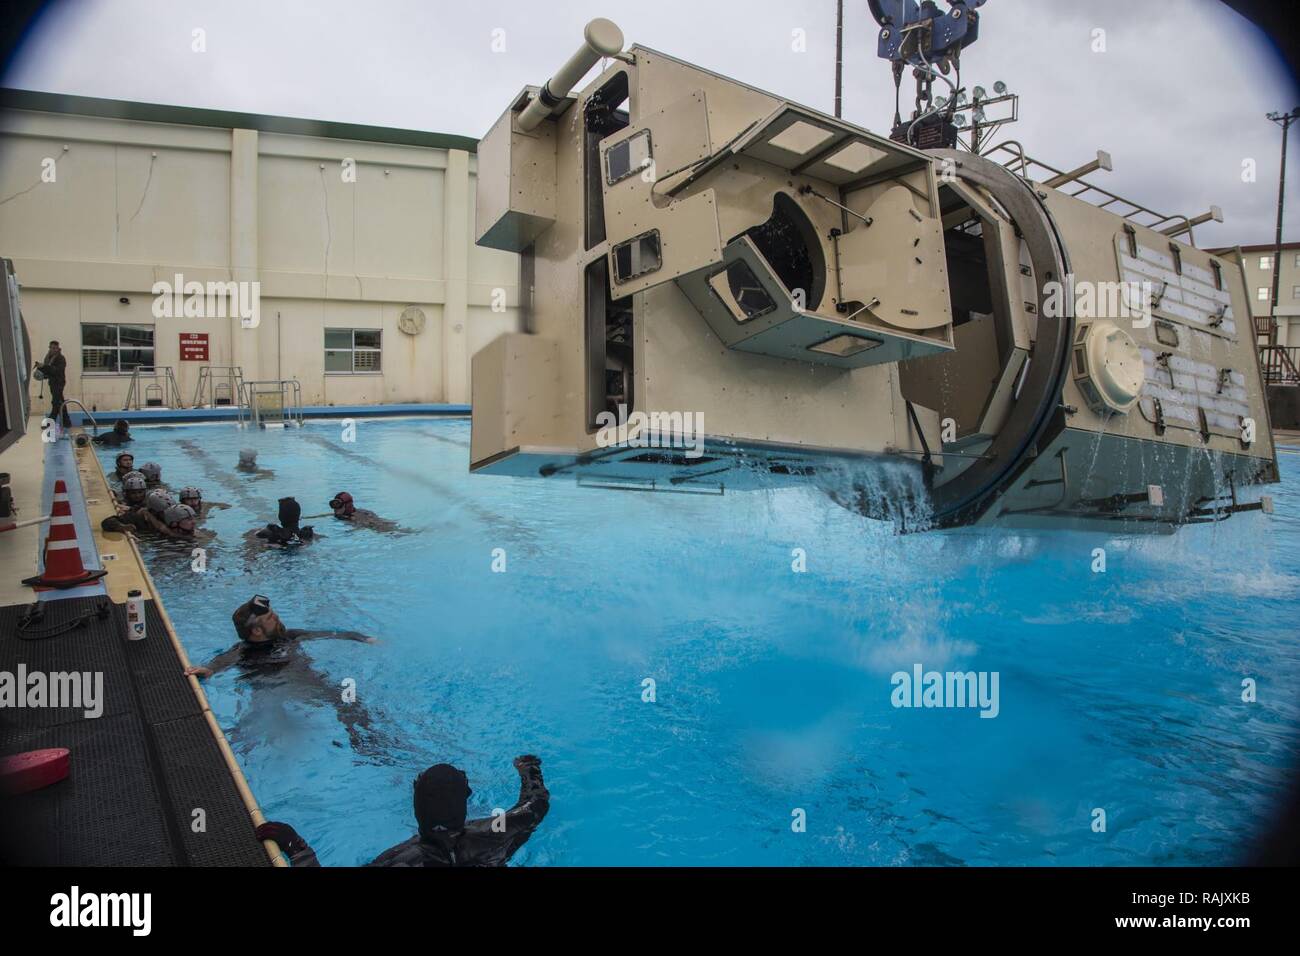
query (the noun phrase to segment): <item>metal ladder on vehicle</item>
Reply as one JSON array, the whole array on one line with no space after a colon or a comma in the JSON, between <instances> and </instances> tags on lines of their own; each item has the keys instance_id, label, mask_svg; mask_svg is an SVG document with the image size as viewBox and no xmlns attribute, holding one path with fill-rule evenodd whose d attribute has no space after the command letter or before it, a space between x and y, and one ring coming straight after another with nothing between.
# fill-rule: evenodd
<instances>
[{"instance_id":1,"label":"metal ladder on vehicle","mask_svg":"<svg viewBox=\"0 0 1300 956\"><path fill-rule=\"evenodd\" d=\"M282 428L288 425L303 426L303 410L300 384L296 379L284 380L244 381L242 392L244 400L241 404L248 409L250 423L262 428Z\"/></svg>"},{"instance_id":2,"label":"metal ladder on vehicle","mask_svg":"<svg viewBox=\"0 0 1300 956\"><path fill-rule=\"evenodd\" d=\"M139 410L143 407L148 408L185 408L179 388L171 366L138 366L133 370L123 410ZM149 384L145 384L146 379L153 379Z\"/></svg>"}]
</instances>

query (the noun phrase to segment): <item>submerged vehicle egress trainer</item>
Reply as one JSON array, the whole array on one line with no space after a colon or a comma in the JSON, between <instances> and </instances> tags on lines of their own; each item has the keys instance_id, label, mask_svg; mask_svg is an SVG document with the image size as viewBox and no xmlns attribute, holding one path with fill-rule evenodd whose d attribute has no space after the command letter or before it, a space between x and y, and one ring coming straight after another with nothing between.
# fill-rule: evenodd
<instances>
[{"instance_id":1,"label":"submerged vehicle egress trainer","mask_svg":"<svg viewBox=\"0 0 1300 956\"><path fill-rule=\"evenodd\" d=\"M1269 504L1238 500L1241 488L1278 479L1243 270L1174 237L1209 217L1122 216L1074 194L1112 195L1081 181L1107 159L1062 174L1019 154L1006 163L952 145L952 103L940 110L927 89L974 32L948 40L913 20L911 43L890 44L892 17L873 6L882 23L881 54L918 76L917 112L888 138L643 47L624 49L621 32L606 19L589 23L585 44L546 85L523 90L479 144L476 242L520 254L526 332L502 335L473 357L472 471L633 488L703 492L816 482L847 507L916 528L988 525L1163 531ZM702 448L683 453L682 421L702 423ZM603 56L611 65L578 94L568 91ZM968 18L979 3L952 3Z\"/></svg>"}]
</instances>

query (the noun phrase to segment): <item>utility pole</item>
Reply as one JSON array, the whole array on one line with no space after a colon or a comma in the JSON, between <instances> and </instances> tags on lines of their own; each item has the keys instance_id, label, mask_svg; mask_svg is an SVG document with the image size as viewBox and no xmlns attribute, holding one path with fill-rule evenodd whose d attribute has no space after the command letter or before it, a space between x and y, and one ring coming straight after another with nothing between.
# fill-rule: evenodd
<instances>
[{"instance_id":1,"label":"utility pole","mask_svg":"<svg viewBox=\"0 0 1300 956\"><path fill-rule=\"evenodd\" d=\"M837 0L836 54L835 75L834 112L835 118L842 118L842 92L843 70L843 0Z\"/></svg>"},{"instance_id":2,"label":"utility pole","mask_svg":"<svg viewBox=\"0 0 1300 956\"><path fill-rule=\"evenodd\" d=\"M1266 118L1280 125L1282 130L1281 164L1279 176L1279 192L1278 196L1275 247L1272 263L1273 276L1269 328L1269 345L1277 344L1277 313L1280 283L1285 187L1287 144L1289 128L1300 116L1300 107L1296 107L1289 114L1269 113Z\"/></svg>"}]
</instances>

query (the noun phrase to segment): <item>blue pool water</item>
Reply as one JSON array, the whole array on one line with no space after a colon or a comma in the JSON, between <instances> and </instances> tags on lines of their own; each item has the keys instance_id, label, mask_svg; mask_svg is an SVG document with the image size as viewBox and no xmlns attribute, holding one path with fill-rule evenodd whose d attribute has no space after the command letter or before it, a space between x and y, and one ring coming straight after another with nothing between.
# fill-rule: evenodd
<instances>
[{"instance_id":1,"label":"blue pool water","mask_svg":"<svg viewBox=\"0 0 1300 956\"><path fill-rule=\"evenodd\" d=\"M344 443L338 421L277 433L217 425L138 428L136 461L158 460L170 485L195 484L234 507L208 518L217 535L203 573L192 572L188 553L146 544L149 567L192 658L200 663L234 643L229 613L255 591L268 594L290 627L358 629L382 643L311 642L310 655L333 686L351 678L391 747L357 754L331 708L301 703L291 687L252 687L231 669L206 682L212 704L268 817L292 822L330 865L361 864L414 831L409 784L424 766L447 760L468 771L473 816L511 805L518 794L513 756L538 753L552 794L551 814L514 860L527 865L716 864L1206 864L1236 861L1299 761L1300 454L1284 454L1274 516L1246 515L1161 538L1109 539L1096 534L940 534L904 536L838 508L811 488L705 497L580 489L570 482L469 476L467 420L361 420L354 443ZM293 554L243 555L241 533L274 518L277 497L294 494L311 515L344 488L365 505L419 533L396 537L314 523L329 536ZM973 709L894 708L891 675L920 663L925 670L998 672L999 715L985 720ZM256 479L233 471L239 447L255 447L274 476ZM1242 702L1242 679L1257 681L1258 701ZM1106 548L1106 573L1092 572L1096 547ZM807 572L792 571L794 548L806 552ZM1106 811L1106 832L1093 832L1094 808ZM505 550L506 572L492 571L496 548ZM655 681L655 701L642 701L646 678Z\"/></svg>"}]
</instances>

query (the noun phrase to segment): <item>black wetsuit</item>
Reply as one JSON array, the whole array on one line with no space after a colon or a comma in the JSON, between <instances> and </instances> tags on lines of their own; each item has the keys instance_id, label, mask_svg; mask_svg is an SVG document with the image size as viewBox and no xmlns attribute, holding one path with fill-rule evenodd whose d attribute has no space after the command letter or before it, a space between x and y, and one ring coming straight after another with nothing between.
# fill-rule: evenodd
<instances>
[{"instance_id":1,"label":"black wetsuit","mask_svg":"<svg viewBox=\"0 0 1300 956\"><path fill-rule=\"evenodd\" d=\"M157 527L153 522L145 505L129 506L126 512L109 516L101 522L102 529L107 532L118 533L129 530L138 533L151 533L156 531Z\"/></svg>"},{"instance_id":2,"label":"black wetsuit","mask_svg":"<svg viewBox=\"0 0 1300 956\"><path fill-rule=\"evenodd\" d=\"M380 517L374 512L367 509L355 509L350 516L335 515L336 519L360 528L364 528L383 533L400 533L404 531L396 522Z\"/></svg>"},{"instance_id":3,"label":"black wetsuit","mask_svg":"<svg viewBox=\"0 0 1300 956\"><path fill-rule=\"evenodd\" d=\"M371 643L372 638L355 631L312 631L301 629L287 629L283 634L263 642L241 641L205 665L215 673L234 665L241 671L239 679L251 681L254 686L292 685L304 698L332 707L346 731L354 750L360 753L380 752L391 748L391 743L380 739L371 732L371 717L360 702L344 702L339 687L329 683L312 665L311 658L297 646L303 641L315 639L338 639ZM234 613L237 621L245 609L246 604Z\"/></svg>"},{"instance_id":4,"label":"black wetsuit","mask_svg":"<svg viewBox=\"0 0 1300 956\"><path fill-rule=\"evenodd\" d=\"M504 866L510 858L528 839L547 814L549 807L549 792L544 784L540 766L529 762L520 769L521 786L519 800L506 814L502 823L497 824L499 832L492 829L496 818L488 818L466 822L463 828L456 830L437 829L414 837L385 851L368 865L378 867L443 867Z\"/></svg>"},{"instance_id":5,"label":"black wetsuit","mask_svg":"<svg viewBox=\"0 0 1300 956\"><path fill-rule=\"evenodd\" d=\"M103 434L94 436L92 440L94 443L105 446L115 447L122 446L134 440L129 434L122 434L115 431L111 431Z\"/></svg>"},{"instance_id":6,"label":"black wetsuit","mask_svg":"<svg viewBox=\"0 0 1300 956\"><path fill-rule=\"evenodd\" d=\"M292 551L301 546L313 542L316 536L309 530L305 536L287 530L277 525L269 524L265 528L246 531L243 536L245 561L254 561L259 554L268 551Z\"/></svg>"},{"instance_id":7,"label":"black wetsuit","mask_svg":"<svg viewBox=\"0 0 1300 956\"><path fill-rule=\"evenodd\" d=\"M547 814L549 807L549 792L544 784L540 764L533 758L519 767L521 785L519 799L498 824L495 817L471 821L456 829L433 828L387 850L366 865L376 867L503 867L515 852L525 843ZM285 834L267 835L273 838L290 837L289 846L282 845L296 867L320 865L313 849L294 831L283 824L271 824Z\"/></svg>"}]
</instances>

